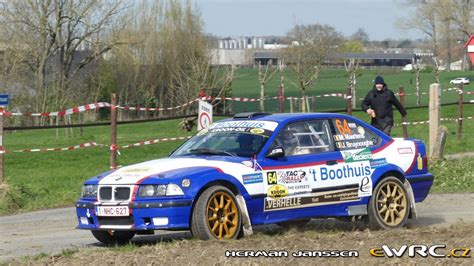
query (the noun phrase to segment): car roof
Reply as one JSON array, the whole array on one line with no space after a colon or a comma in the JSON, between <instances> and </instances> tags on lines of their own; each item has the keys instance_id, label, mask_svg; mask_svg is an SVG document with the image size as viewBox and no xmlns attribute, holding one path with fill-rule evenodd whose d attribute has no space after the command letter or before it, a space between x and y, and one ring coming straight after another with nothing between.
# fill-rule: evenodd
<instances>
[{"instance_id":1,"label":"car roof","mask_svg":"<svg viewBox=\"0 0 474 266\"><path fill-rule=\"evenodd\" d=\"M316 119L339 118L357 119L353 117L344 114L332 113L278 113L274 114L267 114L259 115L252 117L253 116L242 118L229 118L220 121L239 121L243 120L264 121L273 121L279 123L286 123L299 120Z\"/></svg>"}]
</instances>

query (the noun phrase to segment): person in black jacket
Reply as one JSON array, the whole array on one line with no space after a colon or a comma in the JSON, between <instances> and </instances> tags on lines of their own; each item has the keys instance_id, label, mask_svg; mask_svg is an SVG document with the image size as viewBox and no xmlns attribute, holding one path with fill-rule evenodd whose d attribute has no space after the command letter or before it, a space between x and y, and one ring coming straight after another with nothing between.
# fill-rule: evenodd
<instances>
[{"instance_id":1,"label":"person in black jacket","mask_svg":"<svg viewBox=\"0 0 474 266\"><path fill-rule=\"evenodd\" d=\"M373 90L369 91L362 103L362 108L371 118L371 124L385 133L389 135L393 126L393 115L392 104L396 107L404 118L407 114L405 109L397 99L392 91L388 89L384 81L383 77L377 76L374 81Z\"/></svg>"}]
</instances>

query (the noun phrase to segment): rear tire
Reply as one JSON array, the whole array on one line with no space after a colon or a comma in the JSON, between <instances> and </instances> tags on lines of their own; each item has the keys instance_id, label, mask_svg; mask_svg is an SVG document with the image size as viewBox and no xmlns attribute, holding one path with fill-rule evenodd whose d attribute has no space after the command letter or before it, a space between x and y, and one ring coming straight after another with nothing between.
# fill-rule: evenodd
<instances>
[{"instance_id":1,"label":"rear tire","mask_svg":"<svg viewBox=\"0 0 474 266\"><path fill-rule=\"evenodd\" d=\"M234 194L227 188L223 186L212 186L204 191L197 200L193 210L191 224L191 233L196 237L202 240L219 239L235 239L238 237L241 230L241 213Z\"/></svg>"},{"instance_id":2,"label":"rear tire","mask_svg":"<svg viewBox=\"0 0 474 266\"><path fill-rule=\"evenodd\" d=\"M135 233L134 231L119 231L109 230L105 231L97 230L92 230L91 232L94 237L99 241L107 245L117 245L115 244L121 245L129 243L132 238L134 237Z\"/></svg>"},{"instance_id":3,"label":"rear tire","mask_svg":"<svg viewBox=\"0 0 474 266\"><path fill-rule=\"evenodd\" d=\"M380 181L375 188L372 196L369 202L368 211L368 224L371 229L392 229L404 226L408 218L410 211L410 204L408 194L402 182L397 177L390 176Z\"/></svg>"}]
</instances>

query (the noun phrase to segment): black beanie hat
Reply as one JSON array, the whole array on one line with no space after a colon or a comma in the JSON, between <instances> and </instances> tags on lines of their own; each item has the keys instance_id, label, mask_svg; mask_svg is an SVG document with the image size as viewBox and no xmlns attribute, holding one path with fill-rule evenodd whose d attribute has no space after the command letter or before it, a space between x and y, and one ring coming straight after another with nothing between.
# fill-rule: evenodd
<instances>
[{"instance_id":1,"label":"black beanie hat","mask_svg":"<svg viewBox=\"0 0 474 266\"><path fill-rule=\"evenodd\" d=\"M384 80L382 76L377 76L374 81L374 84L385 84Z\"/></svg>"}]
</instances>

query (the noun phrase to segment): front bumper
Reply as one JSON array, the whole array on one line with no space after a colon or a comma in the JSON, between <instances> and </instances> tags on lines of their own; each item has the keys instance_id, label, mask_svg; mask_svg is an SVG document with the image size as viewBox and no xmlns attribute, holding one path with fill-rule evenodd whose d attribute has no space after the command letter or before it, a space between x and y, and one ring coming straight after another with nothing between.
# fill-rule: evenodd
<instances>
[{"instance_id":1,"label":"front bumper","mask_svg":"<svg viewBox=\"0 0 474 266\"><path fill-rule=\"evenodd\" d=\"M187 200L183 199L177 200L172 200L168 199L148 201L137 201L133 202L112 204L93 201L88 201L82 199L76 202L76 209L78 225L76 229L97 230L144 230L167 229L175 230L182 229L189 229L190 219L192 207L192 200ZM97 216L97 206L129 206L130 216Z\"/></svg>"}]
</instances>

